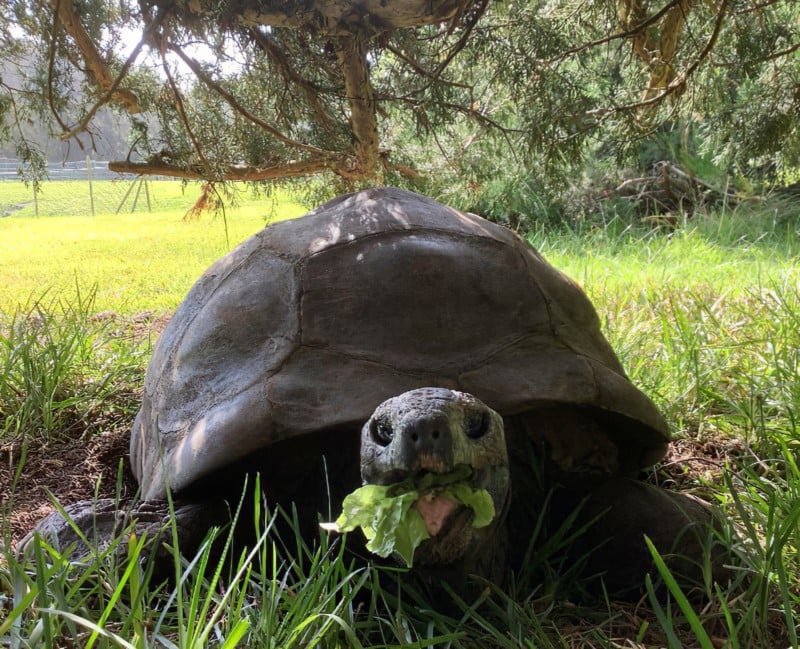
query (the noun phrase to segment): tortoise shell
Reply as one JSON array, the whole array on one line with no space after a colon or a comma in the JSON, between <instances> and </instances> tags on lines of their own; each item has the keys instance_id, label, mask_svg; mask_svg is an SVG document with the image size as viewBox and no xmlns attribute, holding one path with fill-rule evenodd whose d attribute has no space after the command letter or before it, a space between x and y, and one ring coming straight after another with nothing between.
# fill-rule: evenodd
<instances>
[{"instance_id":1,"label":"tortoise shell","mask_svg":"<svg viewBox=\"0 0 800 649\"><path fill-rule=\"evenodd\" d=\"M652 402L630 382L602 331L595 309L579 287L547 263L528 243L506 228L399 188L380 187L336 198L300 218L270 225L211 266L189 292L159 339L147 371L142 405L132 429L131 461L145 500L164 498L168 486L176 492L282 440L327 431L357 430L379 403L392 396L423 386L445 387L471 393L506 417L559 403L608 414L624 433L624 444L635 446L641 467L661 458L669 439L668 426Z\"/></svg>"}]
</instances>

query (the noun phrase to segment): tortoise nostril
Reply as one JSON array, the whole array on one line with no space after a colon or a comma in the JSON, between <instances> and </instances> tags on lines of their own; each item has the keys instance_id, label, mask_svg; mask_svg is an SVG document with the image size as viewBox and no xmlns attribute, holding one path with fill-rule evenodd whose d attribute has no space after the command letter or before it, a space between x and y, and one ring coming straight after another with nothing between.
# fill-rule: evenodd
<instances>
[{"instance_id":1,"label":"tortoise nostril","mask_svg":"<svg viewBox=\"0 0 800 649\"><path fill-rule=\"evenodd\" d=\"M413 442L417 442L419 439L419 435L416 433L412 433L411 438Z\"/></svg>"},{"instance_id":2,"label":"tortoise nostril","mask_svg":"<svg viewBox=\"0 0 800 649\"><path fill-rule=\"evenodd\" d=\"M433 439L437 439L440 437L440 433L438 429L434 429L432 432L432 437Z\"/></svg>"}]
</instances>

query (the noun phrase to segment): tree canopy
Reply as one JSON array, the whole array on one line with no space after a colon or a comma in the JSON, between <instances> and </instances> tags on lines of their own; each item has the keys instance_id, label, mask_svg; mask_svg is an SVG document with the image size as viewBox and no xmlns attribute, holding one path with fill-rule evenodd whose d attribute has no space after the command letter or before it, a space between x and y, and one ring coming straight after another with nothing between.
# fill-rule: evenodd
<instances>
[{"instance_id":1,"label":"tree canopy","mask_svg":"<svg viewBox=\"0 0 800 649\"><path fill-rule=\"evenodd\" d=\"M0 81L0 129L34 171L41 157L23 127L27 120L45 119L53 134L76 146L92 148L98 113L107 106L127 116L131 127L128 153L110 164L111 170L214 181L283 179L326 172L348 185L450 174L469 186L501 173L550 173L587 154L619 153L668 124L690 123L708 150L726 164L795 167L800 163L800 2L782 0L365 0L14 0L0 18L0 45L5 53Z\"/></svg>"}]
</instances>

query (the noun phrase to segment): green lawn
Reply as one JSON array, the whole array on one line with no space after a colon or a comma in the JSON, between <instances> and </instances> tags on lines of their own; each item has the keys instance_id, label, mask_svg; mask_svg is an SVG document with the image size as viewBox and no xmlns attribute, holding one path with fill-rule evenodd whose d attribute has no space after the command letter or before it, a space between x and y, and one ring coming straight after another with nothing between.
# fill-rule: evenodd
<instances>
[{"instance_id":1,"label":"green lawn","mask_svg":"<svg viewBox=\"0 0 800 649\"><path fill-rule=\"evenodd\" d=\"M269 222L297 216L308 210L284 196L279 201L243 194L234 206L227 207L224 216L205 214L198 218L184 219L184 215L199 195L199 186L184 194L180 182L162 183L151 193L161 195L160 204L170 206L159 211L81 216L26 216L21 212L0 220L0 313L10 314L20 305L42 296L74 295L76 284L84 289L97 286L96 306L97 310L113 310L122 314L135 314L143 311L166 312L174 309L193 283L211 263ZM0 203L9 200L1 197L25 187L21 184L2 183L0 187ZM46 187L45 192L70 191L69 187ZM86 184L62 182L53 185L80 187Z\"/></svg>"},{"instance_id":2,"label":"green lawn","mask_svg":"<svg viewBox=\"0 0 800 649\"><path fill-rule=\"evenodd\" d=\"M699 218L672 234L632 228L619 233L610 229L578 234L537 234L533 242L553 264L580 283L597 307L607 335L633 380L655 399L678 433L717 432L740 436L750 434L758 427L756 405L781 403L783 408L768 409L770 426L794 428L793 413L800 411L800 384L797 380L800 340L800 282L800 212L776 222L767 211L718 214Z\"/></svg>"},{"instance_id":3,"label":"green lawn","mask_svg":"<svg viewBox=\"0 0 800 649\"><path fill-rule=\"evenodd\" d=\"M174 211L184 212L190 209L202 192L202 183L167 180L141 180L119 180L84 181L74 180L41 182L38 193L34 196L33 186L17 181L0 181L0 214L18 217L32 217L39 216L73 216L92 215L92 201L95 215L119 213L136 213L145 214L149 212ZM255 207L260 204L265 212L270 210L266 206L272 201L254 195L250 189L228 186L233 196L225 196L243 205Z\"/></svg>"},{"instance_id":4,"label":"green lawn","mask_svg":"<svg viewBox=\"0 0 800 649\"><path fill-rule=\"evenodd\" d=\"M702 290L739 295L753 287L800 279L796 261L800 253L800 206L777 223L768 212L730 212L697 217L675 232L637 228L613 229L595 229L577 234L569 233L538 233L533 238L534 245L557 267L584 285L596 300L608 293L624 292L632 299L641 291Z\"/></svg>"}]
</instances>

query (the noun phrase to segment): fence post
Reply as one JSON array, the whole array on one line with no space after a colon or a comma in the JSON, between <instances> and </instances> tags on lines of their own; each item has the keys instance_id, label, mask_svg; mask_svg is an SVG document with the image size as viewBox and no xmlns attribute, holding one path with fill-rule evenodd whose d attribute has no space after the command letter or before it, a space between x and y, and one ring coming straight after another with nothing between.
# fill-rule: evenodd
<instances>
[{"instance_id":1,"label":"fence post","mask_svg":"<svg viewBox=\"0 0 800 649\"><path fill-rule=\"evenodd\" d=\"M148 213L152 213L151 201L150 196L149 188L147 179L145 178L144 182L145 194L146 196Z\"/></svg>"},{"instance_id":2,"label":"fence post","mask_svg":"<svg viewBox=\"0 0 800 649\"><path fill-rule=\"evenodd\" d=\"M91 214L94 218L95 214L95 208L93 192L92 177L92 162L91 157L87 154L86 160L87 174L89 190L90 204Z\"/></svg>"}]
</instances>

